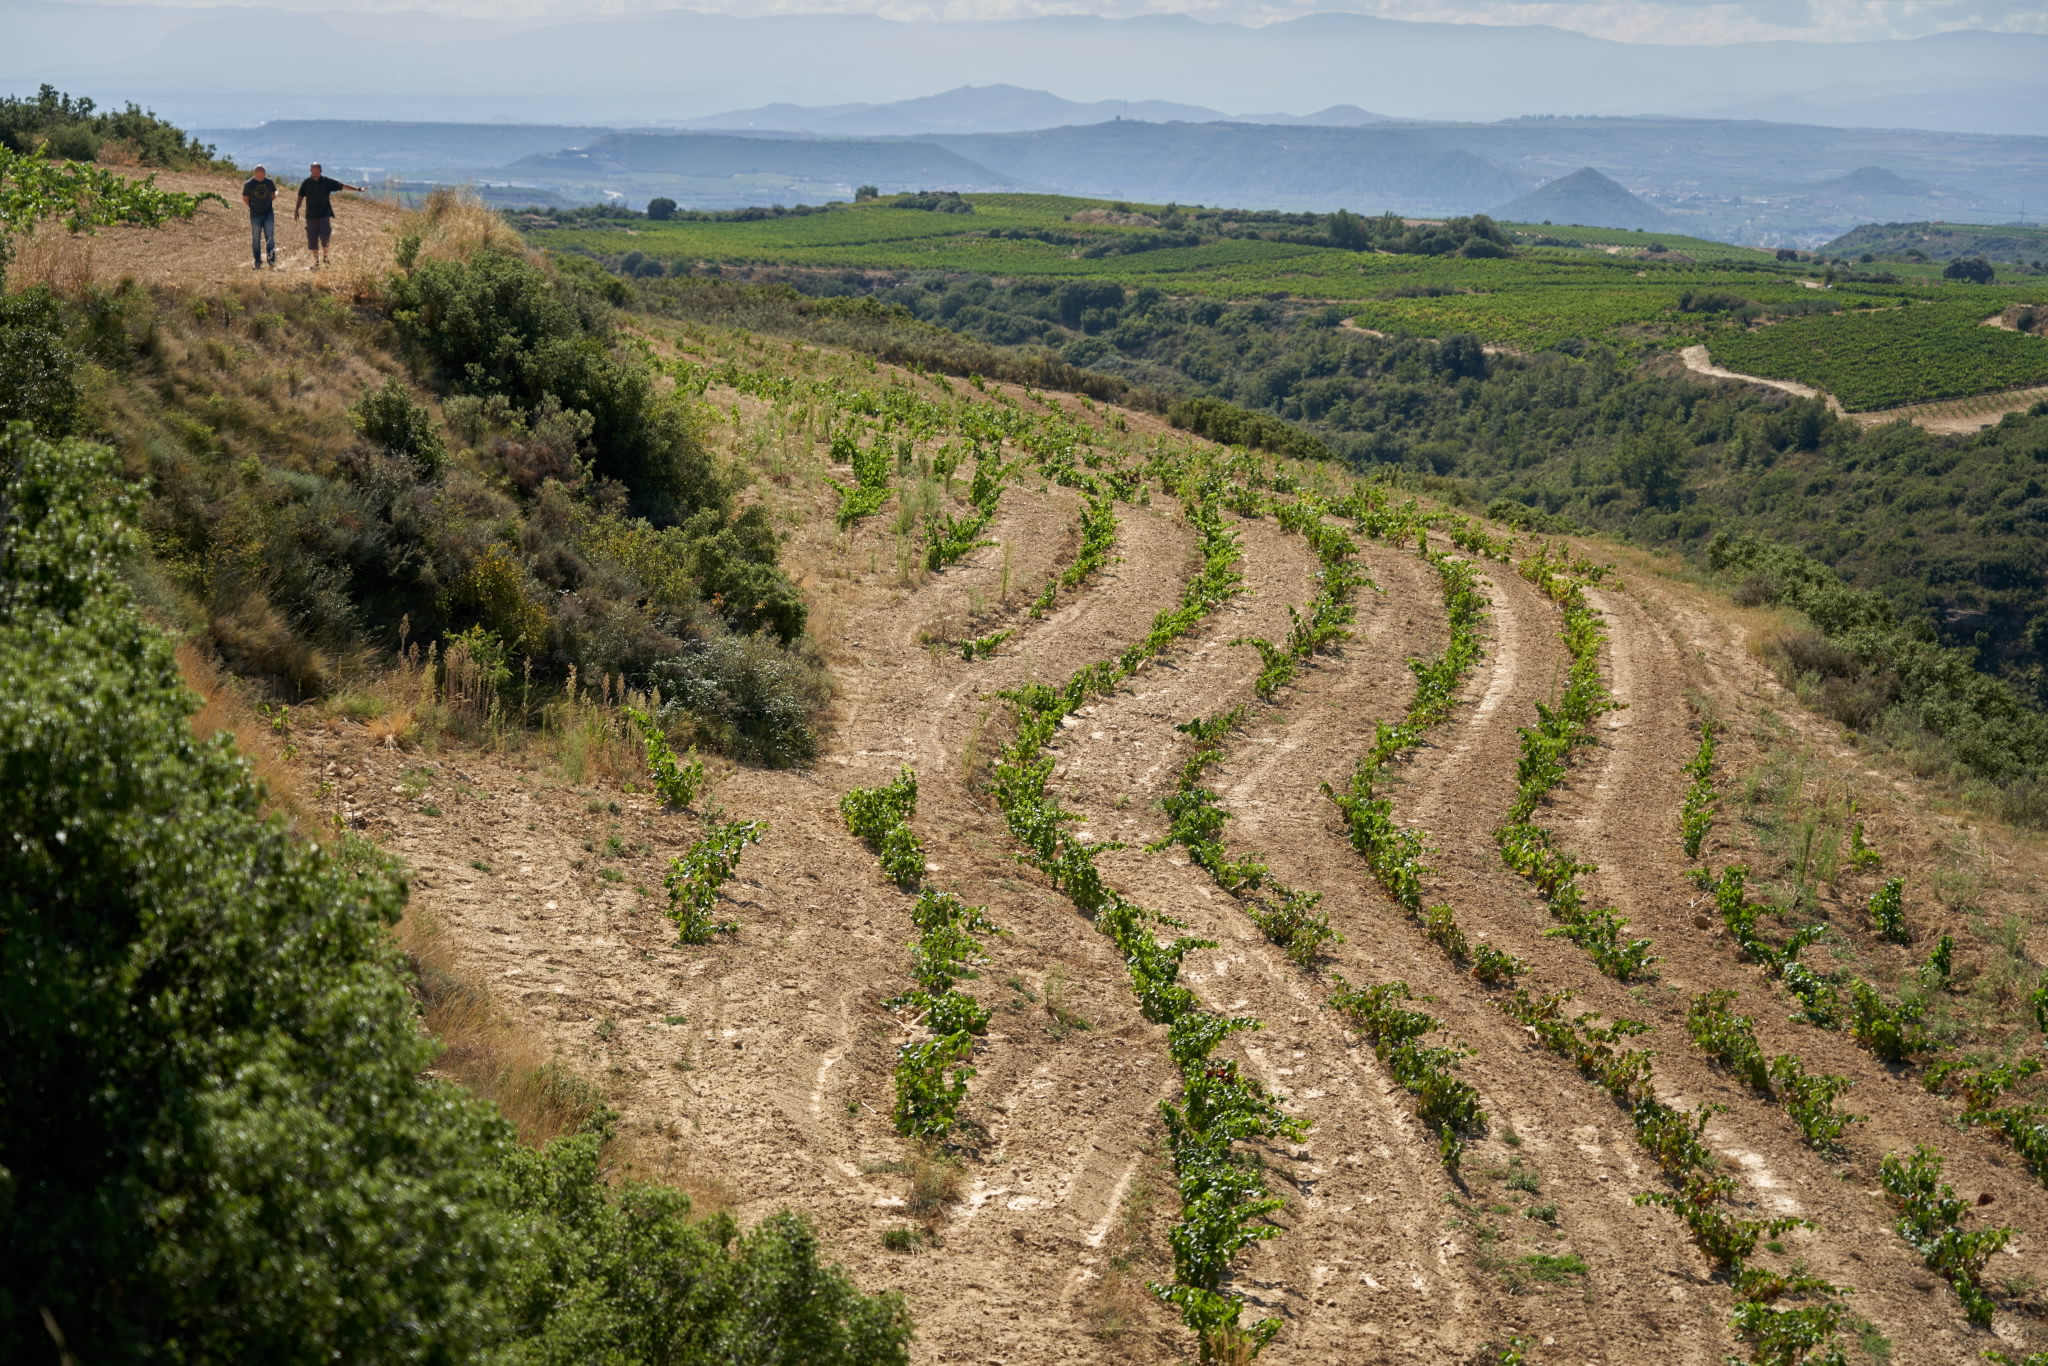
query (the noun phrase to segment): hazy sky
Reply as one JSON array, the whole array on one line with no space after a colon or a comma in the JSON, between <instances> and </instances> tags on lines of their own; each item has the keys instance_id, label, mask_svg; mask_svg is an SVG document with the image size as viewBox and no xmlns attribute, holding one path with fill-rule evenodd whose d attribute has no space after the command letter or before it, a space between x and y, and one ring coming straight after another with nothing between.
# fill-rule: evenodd
<instances>
[{"instance_id":1,"label":"hazy sky","mask_svg":"<svg viewBox=\"0 0 2048 1366\"><path fill-rule=\"evenodd\" d=\"M1184 14L1207 20L1257 24L1318 11L1342 10L1402 19L1503 24L1549 24L1622 41L1722 43L1783 38L1836 41L1915 37L1959 28L2048 33L2048 4L2040 0L1679 0L1574 0L1516 2L1512 0L696 0L683 6L671 0L267 0L273 7L307 11L428 11L448 15L532 19L681 8L754 15L815 12L867 12L895 18L988 19L1057 14ZM194 0L124 0L128 3L192 5Z\"/></svg>"}]
</instances>

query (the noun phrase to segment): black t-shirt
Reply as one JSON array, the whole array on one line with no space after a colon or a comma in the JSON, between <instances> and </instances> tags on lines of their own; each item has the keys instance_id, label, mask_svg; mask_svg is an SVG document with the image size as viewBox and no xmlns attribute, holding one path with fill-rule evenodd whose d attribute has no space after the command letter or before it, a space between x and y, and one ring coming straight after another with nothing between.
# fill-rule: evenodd
<instances>
[{"instance_id":1,"label":"black t-shirt","mask_svg":"<svg viewBox=\"0 0 2048 1366\"><path fill-rule=\"evenodd\" d=\"M333 217L331 195L346 188L343 183L323 175L317 177L309 177L301 181L298 187L298 196L304 207L304 215L308 220Z\"/></svg>"},{"instance_id":2,"label":"black t-shirt","mask_svg":"<svg viewBox=\"0 0 2048 1366\"><path fill-rule=\"evenodd\" d=\"M274 211L274 201L278 188L277 182L273 179L267 178L260 180L253 177L245 181L242 191L247 200L252 215Z\"/></svg>"}]
</instances>

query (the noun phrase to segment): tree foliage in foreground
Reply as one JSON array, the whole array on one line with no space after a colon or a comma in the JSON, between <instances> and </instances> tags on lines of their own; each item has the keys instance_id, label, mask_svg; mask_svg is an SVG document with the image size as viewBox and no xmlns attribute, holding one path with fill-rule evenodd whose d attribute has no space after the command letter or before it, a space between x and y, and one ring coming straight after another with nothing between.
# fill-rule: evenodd
<instances>
[{"instance_id":1,"label":"tree foliage in foreground","mask_svg":"<svg viewBox=\"0 0 2048 1366\"><path fill-rule=\"evenodd\" d=\"M782 1214L744 1233L725 1215L692 1225L685 1196L658 1186L607 1186L596 1131L526 1151L490 1106L423 1075L435 1051L418 1027L389 927L406 897L398 871L360 846L338 855L298 840L259 814L257 791L227 741L197 741L169 643L141 623L119 574L132 541L109 494L110 453L79 441L50 444L19 423L0 434L0 732L0 1008L10 1045L0 1057L0 1360L121 1362L904 1362L910 1329L898 1298L861 1295L819 1252L803 1220Z\"/></svg>"},{"instance_id":2,"label":"tree foliage in foreground","mask_svg":"<svg viewBox=\"0 0 2048 1366\"><path fill-rule=\"evenodd\" d=\"M215 149L132 102L119 110L101 110L91 98L70 96L45 83L34 97L0 97L0 148L27 153L44 147L55 157L88 162L95 160L108 143L118 144L144 166L178 169L204 169L231 164L215 158Z\"/></svg>"}]
</instances>

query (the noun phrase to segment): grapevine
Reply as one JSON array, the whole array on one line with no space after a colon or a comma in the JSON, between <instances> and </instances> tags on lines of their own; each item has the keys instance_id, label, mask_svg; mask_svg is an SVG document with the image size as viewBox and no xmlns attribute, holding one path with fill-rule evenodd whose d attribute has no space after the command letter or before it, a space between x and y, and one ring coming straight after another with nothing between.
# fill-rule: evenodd
<instances>
[{"instance_id":1,"label":"grapevine","mask_svg":"<svg viewBox=\"0 0 2048 1366\"><path fill-rule=\"evenodd\" d=\"M668 914L678 928L680 943L707 944L712 934L735 932L739 927L736 921L717 921L712 918L722 886L731 878L746 847L764 838L768 828L765 821L707 822L704 836L683 855L673 860L664 882L670 898Z\"/></svg>"}]
</instances>

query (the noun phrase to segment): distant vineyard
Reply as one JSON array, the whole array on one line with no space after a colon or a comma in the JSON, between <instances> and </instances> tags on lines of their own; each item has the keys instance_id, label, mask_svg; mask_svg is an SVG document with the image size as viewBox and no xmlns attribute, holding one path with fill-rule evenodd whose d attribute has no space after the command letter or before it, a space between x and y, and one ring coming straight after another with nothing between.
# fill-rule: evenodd
<instances>
[{"instance_id":1,"label":"distant vineyard","mask_svg":"<svg viewBox=\"0 0 2048 1366\"><path fill-rule=\"evenodd\" d=\"M1824 290L1811 262L1781 262L1760 251L1668 235L1526 225L1515 230L1514 256L1482 258L1351 250L1301 238L1278 240L1145 226L1176 221L1169 210L1139 205L1125 222L1075 217L1102 202L1041 195L982 195L971 214L908 212L887 201L747 220L582 220L530 230L541 245L586 254L628 275L689 275L711 266L742 265L825 272L896 272L908 285L977 276L1027 283L1031 289L1109 286L1178 298L1324 309L1370 331L1438 338L1460 333L1518 352L1708 342L1715 361L1738 371L1814 384L1861 411L2048 383L2048 343L1978 326L1983 318L2031 298L2022 288L1964 286L1931 278L1940 268L1888 262L1873 276L1838 278ZM1141 333L1127 342L1111 332L1105 342L1120 351L1145 344Z\"/></svg>"},{"instance_id":2,"label":"distant vineyard","mask_svg":"<svg viewBox=\"0 0 2048 1366\"><path fill-rule=\"evenodd\" d=\"M1740 372L1810 384L1837 397L1847 409L1862 411L2048 383L2048 341L1981 325L1990 311L1981 301L1971 300L1795 320L1752 330L1715 335L1708 345L1714 363Z\"/></svg>"}]
</instances>

